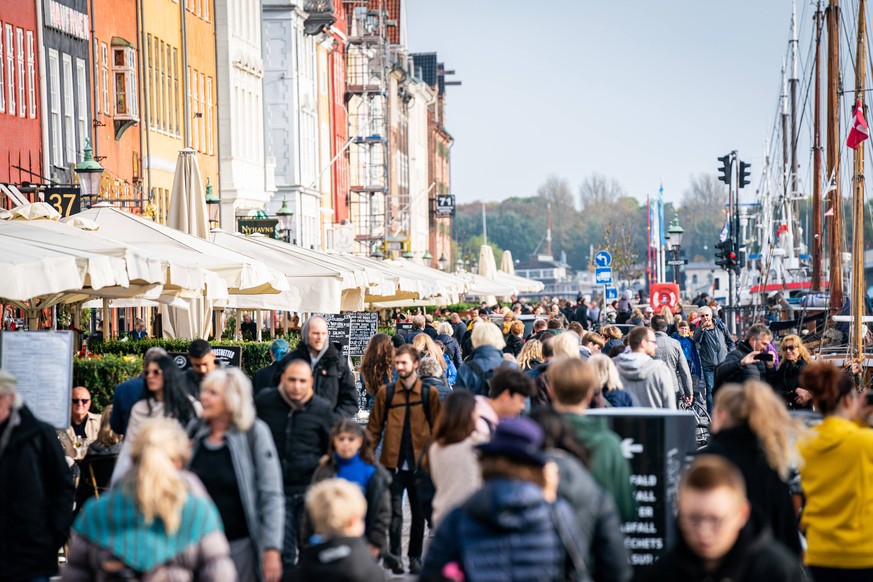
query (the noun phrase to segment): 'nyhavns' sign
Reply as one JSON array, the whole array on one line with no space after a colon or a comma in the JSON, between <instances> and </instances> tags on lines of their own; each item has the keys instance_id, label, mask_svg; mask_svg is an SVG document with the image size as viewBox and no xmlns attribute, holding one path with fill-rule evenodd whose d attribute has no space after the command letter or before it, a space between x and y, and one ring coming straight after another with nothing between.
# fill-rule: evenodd
<instances>
[{"instance_id":1,"label":"'nyhavns' sign","mask_svg":"<svg viewBox=\"0 0 873 582\"><path fill-rule=\"evenodd\" d=\"M278 224L278 219L252 219L238 218L238 232L247 235L258 233L269 237L276 238L276 227Z\"/></svg>"}]
</instances>

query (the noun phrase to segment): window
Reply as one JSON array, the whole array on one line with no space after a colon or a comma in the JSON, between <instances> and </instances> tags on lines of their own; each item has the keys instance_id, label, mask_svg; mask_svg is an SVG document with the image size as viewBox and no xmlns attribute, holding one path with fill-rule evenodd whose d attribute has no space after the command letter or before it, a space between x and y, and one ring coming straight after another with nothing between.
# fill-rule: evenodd
<instances>
[{"instance_id":1,"label":"window","mask_svg":"<svg viewBox=\"0 0 873 582\"><path fill-rule=\"evenodd\" d=\"M25 71L24 48L24 31L20 28L16 28L16 42L17 54L18 76L18 91L19 113L19 117L25 117L27 113L26 110L26 100Z\"/></svg>"},{"instance_id":2,"label":"window","mask_svg":"<svg viewBox=\"0 0 873 582\"><path fill-rule=\"evenodd\" d=\"M86 64L84 59L76 58L76 75L77 103L78 107L77 112L78 133L80 146L83 150L85 146L85 138L89 136L86 119L87 113L87 91Z\"/></svg>"},{"instance_id":3,"label":"window","mask_svg":"<svg viewBox=\"0 0 873 582\"><path fill-rule=\"evenodd\" d=\"M202 16L204 20L209 21L210 16L209 15L209 6L210 0L203 0L203 12Z\"/></svg>"},{"instance_id":4,"label":"window","mask_svg":"<svg viewBox=\"0 0 873 582\"><path fill-rule=\"evenodd\" d=\"M106 43L101 43L101 72L102 94L103 112L107 115L111 115L109 92L108 52L108 47Z\"/></svg>"},{"instance_id":5,"label":"window","mask_svg":"<svg viewBox=\"0 0 873 582\"><path fill-rule=\"evenodd\" d=\"M174 119L174 131L176 135L181 135L179 119L181 110L179 98L181 94L179 88L178 61L177 49L174 47L172 51L172 65L173 95L172 105L175 112Z\"/></svg>"},{"instance_id":6,"label":"window","mask_svg":"<svg viewBox=\"0 0 873 582\"><path fill-rule=\"evenodd\" d=\"M189 68L189 81L190 85L189 89L190 95L190 101L189 106L193 116L191 127L191 147L195 149L199 149L199 143L198 139L199 133L197 127L199 120L197 115L198 111L197 105L198 101L197 84L197 73L193 68Z\"/></svg>"},{"instance_id":7,"label":"window","mask_svg":"<svg viewBox=\"0 0 873 582\"><path fill-rule=\"evenodd\" d=\"M113 52L113 67L115 106L114 116L120 119L136 119L137 113L136 70L136 53L131 47L114 47Z\"/></svg>"},{"instance_id":8,"label":"window","mask_svg":"<svg viewBox=\"0 0 873 582\"><path fill-rule=\"evenodd\" d=\"M200 136L199 134L200 151L206 152L205 123L204 114L205 116L205 85L204 76L201 72L199 75L199 85L198 89L199 99L199 104L196 110L200 113L199 122L199 128Z\"/></svg>"},{"instance_id":9,"label":"window","mask_svg":"<svg viewBox=\"0 0 873 582\"><path fill-rule=\"evenodd\" d=\"M152 38L150 34L147 34L147 40L146 44L147 50L146 60L147 66L147 74L146 79L147 85L148 121L150 127L152 127L154 123L154 113L155 109L154 94L154 79L153 74L154 70L153 63Z\"/></svg>"},{"instance_id":10,"label":"window","mask_svg":"<svg viewBox=\"0 0 873 582\"><path fill-rule=\"evenodd\" d=\"M35 55L34 36L33 31L27 31L26 35L27 43L27 64L28 90L29 114L31 119L36 117L36 89L35 85L36 81L35 76Z\"/></svg>"},{"instance_id":11,"label":"window","mask_svg":"<svg viewBox=\"0 0 873 582\"><path fill-rule=\"evenodd\" d=\"M75 133L74 116L74 94L72 58L69 54L62 54L63 80L63 122L64 152L66 163L75 163L76 159Z\"/></svg>"},{"instance_id":12,"label":"window","mask_svg":"<svg viewBox=\"0 0 873 582\"><path fill-rule=\"evenodd\" d=\"M172 133L176 117L178 117L178 112L173 106L174 99L171 73L172 61L172 48L169 44L165 44L165 51L164 71L166 90L166 101L165 110L167 114L165 117L165 129L168 133Z\"/></svg>"},{"instance_id":13,"label":"window","mask_svg":"<svg viewBox=\"0 0 873 582\"><path fill-rule=\"evenodd\" d=\"M207 99L206 120L206 133L207 153L211 155L213 152L213 96L212 92L213 88L213 81L211 77L206 78L206 95ZM251 129L248 132L254 133ZM253 129L255 125L249 127Z\"/></svg>"},{"instance_id":14,"label":"window","mask_svg":"<svg viewBox=\"0 0 873 582\"><path fill-rule=\"evenodd\" d=\"M0 112L5 112L5 80L4 65L3 52L4 50L3 29L0 25Z\"/></svg>"},{"instance_id":15,"label":"window","mask_svg":"<svg viewBox=\"0 0 873 582\"><path fill-rule=\"evenodd\" d=\"M156 103L156 124L157 128L162 129L165 127L164 122L164 112L163 108L165 91L163 69L162 61L164 52L163 49L164 43L155 37L155 73L156 79L155 83Z\"/></svg>"},{"instance_id":16,"label":"window","mask_svg":"<svg viewBox=\"0 0 873 582\"><path fill-rule=\"evenodd\" d=\"M6 73L8 96L8 111L10 115L15 115L16 111L15 94L15 71L13 27L8 24L5 26L6 42Z\"/></svg>"},{"instance_id":17,"label":"window","mask_svg":"<svg viewBox=\"0 0 873 582\"><path fill-rule=\"evenodd\" d=\"M48 53L49 59L49 72L51 131L52 165L59 166L63 166L63 157L61 143L61 113L59 56L57 50L53 49L49 49Z\"/></svg>"}]
</instances>

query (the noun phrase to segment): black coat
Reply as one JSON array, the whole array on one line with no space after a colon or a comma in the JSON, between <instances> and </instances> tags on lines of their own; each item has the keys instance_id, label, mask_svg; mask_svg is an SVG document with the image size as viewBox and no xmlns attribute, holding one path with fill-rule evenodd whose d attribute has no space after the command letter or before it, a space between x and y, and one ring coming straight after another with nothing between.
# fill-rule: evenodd
<instances>
[{"instance_id":1,"label":"black coat","mask_svg":"<svg viewBox=\"0 0 873 582\"><path fill-rule=\"evenodd\" d=\"M756 362L746 365L740 365L741 360L747 355L753 351L747 341L742 341L737 343L736 348L728 353L724 361L716 368L713 395L723 385L727 383L742 383L752 380L761 380L765 378L765 364L761 362Z\"/></svg>"},{"instance_id":2,"label":"black coat","mask_svg":"<svg viewBox=\"0 0 873 582\"><path fill-rule=\"evenodd\" d=\"M359 411L358 400L358 393L353 375L349 368L346 360L334 345L329 345L326 351L318 361L312 371L314 380L314 390L316 394L329 401L336 414L343 417L352 417ZM279 382L278 371L288 362L295 360L311 361L308 347L301 341L295 349L284 356L277 367L277 373L274 377L274 386L278 386Z\"/></svg>"},{"instance_id":3,"label":"black coat","mask_svg":"<svg viewBox=\"0 0 873 582\"><path fill-rule=\"evenodd\" d=\"M583 328L587 330L589 327L590 321L589 323L588 308L586 305L579 305L576 309L573 315L575 320L576 321L581 324Z\"/></svg>"},{"instance_id":4,"label":"black coat","mask_svg":"<svg viewBox=\"0 0 873 582\"><path fill-rule=\"evenodd\" d=\"M369 582L384 581L387 573L372 559L363 538L338 537L329 539L323 543L302 548L299 564L285 578L290 582Z\"/></svg>"},{"instance_id":5,"label":"black coat","mask_svg":"<svg viewBox=\"0 0 873 582\"><path fill-rule=\"evenodd\" d=\"M282 466L284 486L286 495L303 493L309 485L321 458L327 451L330 431L334 423L334 414L330 404L327 400L315 395L298 411L293 411L291 407L279 393L278 388L268 388L261 392L255 400L258 415L270 428Z\"/></svg>"},{"instance_id":6,"label":"black coat","mask_svg":"<svg viewBox=\"0 0 873 582\"><path fill-rule=\"evenodd\" d=\"M798 521L788 486L768 464L763 450L759 444L756 436L746 424L734 428L724 429L711 435L709 444L701 453L720 455L734 463L742 472L747 488L747 495L753 507L771 530L774 537L796 555L800 557L801 547L798 532Z\"/></svg>"},{"instance_id":7,"label":"black coat","mask_svg":"<svg viewBox=\"0 0 873 582\"><path fill-rule=\"evenodd\" d=\"M714 572L707 572L701 562L683 539L680 530L677 543L652 566L640 572L635 579L638 582L693 582L716 581L747 582L794 582L806 580L798 557L793 555L779 543L774 540L769 530L753 517L741 531L735 544L721 562Z\"/></svg>"},{"instance_id":8,"label":"black coat","mask_svg":"<svg viewBox=\"0 0 873 582\"><path fill-rule=\"evenodd\" d=\"M388 551L388 530L392 516L390 487L392 479L387 470L380 465L376 464L376 471L368 482L365 494L367 505L367 510L365 521L367 531L366 536L369 543L383 551ZM336 478L337 474L337 466L335 460L329 457L325 457L313 475L313 484L327 479ZM312 534L311 525L306 515L303 522L301 538L305 543Z\"/></svg>"},{"instance_id":9,"label":"black coat","mask_svg":"<svg viewBox=\"0 0 873 582\"><path fill-rule=\"evenodd\" d=\"M47 424L36 419L27 407L23 406L18 412L21 422L13 428L7 445L0 456L0 580L24 580L41 577L52 577L57 571L57 551L67 540L73 517L74 486L71 473L64 459L64 454L55 430Z\"/></svg>"},{"instance_id":10,"label":"black coat","mask_svg":"<svg viewBox=\"0 0 873 582\"><path fill-rule=\"evenodd\" d=\"M446 353L457 368L461 367L463 360L459 343L451 336L443 334L439 334L436 339L440 341L445 345L445 355Z\"/></svg>"},{"instance_id":11,"label":"black coat","mask_svg":"<svg viewBox=\"0 0 873 582\"><path fill-rule=\"evenodd\" d=\"M274 379L278 374L278 362L276 361L256 371L252 379L253 387L253 397L256 397L261 390L271 387L275 387Z\"/></svg>"},{"instance_id":12,"label":"black coat","mask_svg":"<svg viewBox=\"0 0 873 582\"><path fill-rule=\"evenodd\" d=\"M806 406L801 406L796 403L796 396L795 389L799 387L799 379L800 375L807 365L806 361L799 359L795 364L783 358L778 369L767 369L766 374L766 378L776 393L782 397L789 409L812 409L812 404L811 400Z\"/></svg>"},{"instance_id":13,"label":"black coat","mask_svg":"<svg viewBox=\"0 0 873 582\"><path fill-rule=\"evenodd\" d=\"M506 345L503 350L504 353L512 354L513 356L517 357L523 348L524 342L521 337L516 336L510 333L505 336Z\"/></svg>"},{"instance_id":14,"label":"black coat","mask_svg":"<svg viewBox=\"0 0 873 582\"><path fill-rule=\"evenodd\" d=\"M453 324L453 332L452 337L458 344L460 346L467 332L467 328L465 323L462 321L457 324Z\"/></svg>"}]
</instances>

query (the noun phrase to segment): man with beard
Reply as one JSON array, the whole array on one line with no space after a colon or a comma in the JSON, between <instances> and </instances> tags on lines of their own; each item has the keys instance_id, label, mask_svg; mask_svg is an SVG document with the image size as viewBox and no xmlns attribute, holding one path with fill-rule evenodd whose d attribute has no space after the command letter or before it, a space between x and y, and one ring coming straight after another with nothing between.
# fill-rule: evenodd
<instances>
[{"instance_id":1,"label":"man with beard","mask_svg":"<svg viewBox=\"0 0 873 582\"><path fill-rule=\"evenodd\" d=\"M422 504L415 482L415 469L430 441L434 422L439 416L441 402L437 390L426 389L418 376L419 356L413 346L406 344L395 350L394 362L398 377L398 381L379 387L367 425L371 446L375 449L382 442L380 463L392 473L391 495L392 499L392 517L389 532L391 555L401 556L401 541L403 518L402 505L404 489L408 495L412 519L408 552L410 573L418 575L421 571L421 561L426 508ZM398 575L404 572L402 564L392 570Z\"/></svg>"},{"instance_id":2,"label":"man with beard","mask_svg":"<svg viewBox=\"0 0 873 582\"><path fill-rule=\"evenodd\" d=\"M330 344L327 324L325 320L318 316L312 316L304 324L301 331L301 340L295 349L283 357L279 363L279 369L292 360L302 360L310 364L314 381L314 392L329 402L338 417L353 417L358 411L358 395L353 375L346 360L335 346Z\"/></svg>"},{"instance_id":3,"label":"man with beard","mask_svg":"<svg viewBox=\"0 0 873 582\"><path fill-rule=\"evenodd\" d=\"M265 389L259 393L255 401L258 415L269 427L276 445L277 453L283 469L285 504L284 546L282 553L283 571L289 571L296 564L299 546L298 534L304 512L305 494L321 458L327 451L334 415L331 403L314 394L312 372L307 361L298 359L285 362L280 368L278 387Z\"/></svg>"}]
</instances>

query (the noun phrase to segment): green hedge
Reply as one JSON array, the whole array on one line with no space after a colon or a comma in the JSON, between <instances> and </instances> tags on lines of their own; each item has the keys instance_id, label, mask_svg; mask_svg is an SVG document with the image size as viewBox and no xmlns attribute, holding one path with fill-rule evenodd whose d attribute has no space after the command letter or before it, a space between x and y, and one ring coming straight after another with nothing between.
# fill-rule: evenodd
<instances>
[{"instance_id":1,"label":"green hedge","mask_svg":"<svg viewBox=\"0 0 873 582\"><path fill-rule=\"evenodd\" d=\"M107 405L111 404L115 386L140 374L142 370L142 360L140 356L126 356L107 355L97 358L73 358L73 386L86 386L91 393L92 402L91 411L99 414Z\"/></svg>"},{"instance_id":2,"label":"green hedge","mask_svg":"<svg viewBox=\"0 0 873 582\"><path fill-rule=\"evenodd\" d=\"M170 352L187 352L191 340L181 340L148 339L139 341L113 341L95 342L87 347L93 354L142 355L151 347L161 347ZM271 360L269 353L270 341L257 342L239 341L223 341L219 342L211 342L213 346L242 346L242 370L251 376L259 369L269 364ZM299 340L296 336L287 338L292 350Z\"/></svg>"}]
</instances>

